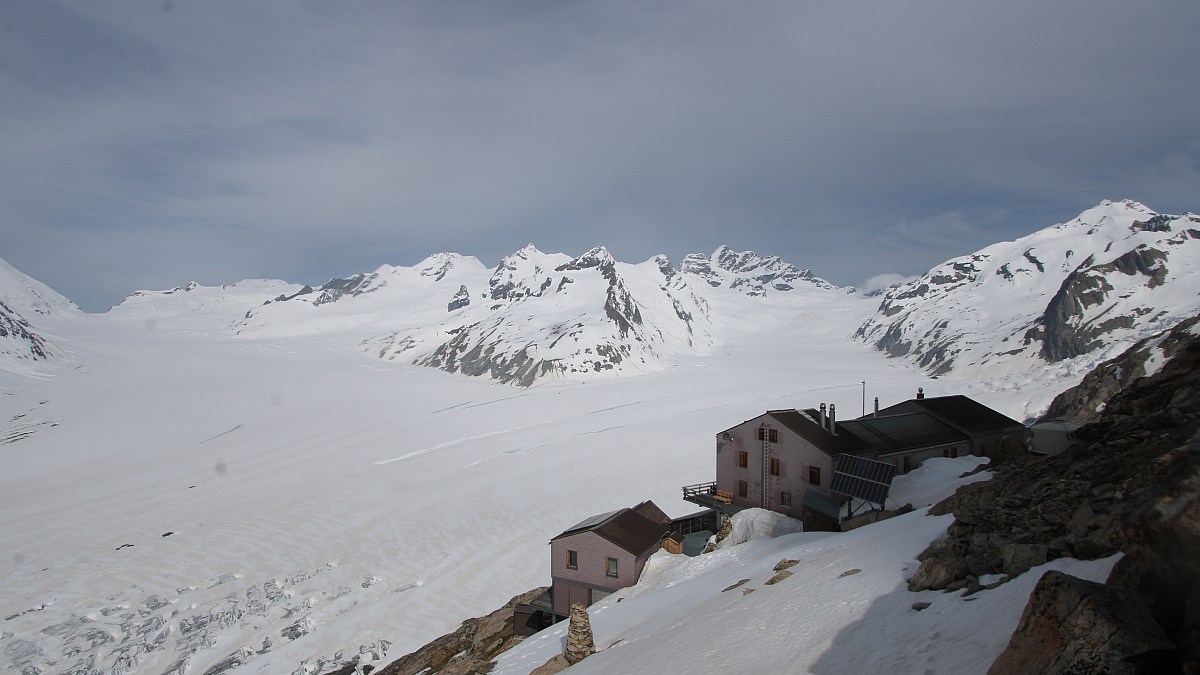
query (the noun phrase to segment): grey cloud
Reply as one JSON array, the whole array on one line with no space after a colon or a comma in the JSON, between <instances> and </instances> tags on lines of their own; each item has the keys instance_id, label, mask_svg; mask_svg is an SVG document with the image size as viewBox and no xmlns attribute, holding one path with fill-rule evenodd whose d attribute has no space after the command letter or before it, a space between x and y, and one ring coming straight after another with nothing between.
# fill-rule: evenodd
<instances>
[{"instance_id":1,"label":"grey cloud","mask_svg":"<svg viewBox=\"0 0 1200 675\"><path fill-rule=\"evenodd\" d=\"M90 308L103 308L137 286L266 275L308 282L390 263L409 264L437 250L455 250L491 261L531 240L545 250L578 252L602 242L624 259L711 250L721 243L780 255L848 285L874 273L916 274L943 259L1065 219L1105 197L1140 199L1163 211L1195 210L1200 95L1192 82L1200 67L1191 32L1200 16L1196 3L767 2L735 7L713 2L597 3L386 3L198 2L101 4L17 1L0 10L0 81L12 94L0 109L0 255ZM123 262L86 269L67 256L71 236L100 244L95 253Z\"/></svg>"}]
</instances>

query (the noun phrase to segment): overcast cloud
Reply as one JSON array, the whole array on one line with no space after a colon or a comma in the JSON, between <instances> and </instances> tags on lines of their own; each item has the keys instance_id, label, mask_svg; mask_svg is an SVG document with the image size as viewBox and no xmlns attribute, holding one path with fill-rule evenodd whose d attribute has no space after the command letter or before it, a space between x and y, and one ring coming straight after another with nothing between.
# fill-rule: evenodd
<instances>
[{"instance_id":1,"label":"overcast cloud","mask_svg":"<svg viewBox=\"0 0 1200 675\"><path fill-rule=\"evenodd\" d=\"M0 9L0 257L96 312L135 290L267 276L312 284L389 264L410 265L439 250L475 255L489 265L525 244L576 254L602 243L623 261L710 251L720 244L782 256L840 285L859 284L880 274L913 275L951 257L1067 219L1104 198L1133 198L1164 212L1200 211L1200 51L1195 48L1200 2L887 1L841 2L312 2L157 0L102 3L10 0Z\"/></svg>"}]
</instances>

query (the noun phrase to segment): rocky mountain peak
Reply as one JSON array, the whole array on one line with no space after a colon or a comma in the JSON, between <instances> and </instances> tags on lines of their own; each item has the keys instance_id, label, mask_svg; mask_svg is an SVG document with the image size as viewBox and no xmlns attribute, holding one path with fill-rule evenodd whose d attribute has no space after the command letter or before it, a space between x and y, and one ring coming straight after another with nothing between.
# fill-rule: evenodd
<instances>
[{"instance_id":1,"label":"rocky mountain peak","mask_svg":"<svg viewBox=\"0 0 1200 675\"><path fill-rule=\"evenodd\" d=\"M1112 354L1111 349L1165 328L1200 310L1200 298L1189 290L1200 284L1200 229L1180 227L1180 221L1191 223L1191 217L1159 214L1136 202L1108 200L1068 221L940 264L916 280L887 291L875 315L860 327L855 335L891 355L913 359L932 374L945 374L958 367L1011 367L1015 361L1050 363L1083 358L1092 364Z\"/></svg>"},{"instance_id":2,"label":"rocky mountain peak","mask_svg":"<svg viewBox=\"0 0 1200 675\"><path fill-rule=\"evenodd\" d=\"M614 268L616 262L605 246L598 246L564 264L557 267L555 271L565 271L595 268L606 270Z\"/></svg>"},{"instance_id":3,"label":"rocky mountain peak","mask_svg":"<svg viewBox=\"0 0 1200 675\"><path fill-rule=\"evenodd\" d=\"M784 261L777 256L764 256L752 251L736 252L723 244L710 255L692 254L685 256L681 266L681 272L698 278L712 287L724 287L740 291L752 297L760 297L772 292L785 292L792 291L801 286L834 289L831 284L815 276L808 269L802 269Z\"/></svg>"}]
</instances>

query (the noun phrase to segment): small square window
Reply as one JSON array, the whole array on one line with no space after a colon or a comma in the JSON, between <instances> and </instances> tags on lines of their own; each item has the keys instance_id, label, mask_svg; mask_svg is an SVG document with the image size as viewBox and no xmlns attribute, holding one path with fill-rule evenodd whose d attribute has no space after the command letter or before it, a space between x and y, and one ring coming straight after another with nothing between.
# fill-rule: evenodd
<instances>
[{"instance_id":1,"label":"small square window","mask_svg":"<svg viewBox=\"0 0 1200 675\"><path fill-rule=\"evenodd\" d=\"M743 498L748 496L748 483L743 480L738 480L738 496Z\"/></svg>"},{"instance_id":2,"label":"small square window","mask_svg":"<svg viewBox=\"0 0 1200 675\"><path fill-rule=\"evenodd\" d=\"M816 486L821 486L821 473L820 468L815 466L809 468L809 483Z\"/></svg>"},{"instance_id":3,"label":"small square window","mask_svg":"<svg viewBox=\"0 0 1200 675\"><path fill-rule=\"evenodd\" d=\"M578 569L578 556L577 551L573 550L568 550L567 552L566 567L569 569Z\"/></svg>"},{"instance_id":4,"label":"small square window","mask_svg":"<svg viewBox=\"0 0 1200 675\"><path fill-rule=\"evenodd\" d=\"M618 577L618 559L610 557L606 559L606 576L611 577Z\"/></svg>"},{"instance_id":5,"label":"small square window","mask_svg":"<svg viewBox=\"0 0 1200 675\"><path fill-rule=\"evenodd\" d=\"M773 443L778 442L778 430L761 427L758 430L758 440L767 440Z\"/></svg>"},{"instance_id":6,"label":"small square window","mask_svg":"<svg viewBox=\"0 0 1200 675\"><path fill-rule=\"evenodd\" d=\"M780 492L780 502L781 506L788 507L792 507L792 500L790 492L786 491Z\"/></svg>"},{"instance_id":7,"label":"small square window","mask_svg":"<svg viewBox=\"0 0 1200 675\"><path fill-rule=\"evenodd\" d=\"M770 475L777 476L781 475L781 466L779 458L770 458Z\"/></svg>"},{"instance_id":8,"label":"small square window","mask_svg":"<svg viewBox=\"0 0 1200 675\"><path fill-rule=\"evenodd\" d=\"M744 451L739 451L738 456L738 466L745 469L748 465L748 452Z\"/></svg>"},{"instance_id":9,"label":"small square window","mask_svg":"<svg viewBox=\"0 0 1200 675\"><path fill-rule=\"evenodd\" d=\"M779 440L778 434L778 430L772 429L769 432L769 442L773 443L777 443Z\"/></svg>"}]
</instances>

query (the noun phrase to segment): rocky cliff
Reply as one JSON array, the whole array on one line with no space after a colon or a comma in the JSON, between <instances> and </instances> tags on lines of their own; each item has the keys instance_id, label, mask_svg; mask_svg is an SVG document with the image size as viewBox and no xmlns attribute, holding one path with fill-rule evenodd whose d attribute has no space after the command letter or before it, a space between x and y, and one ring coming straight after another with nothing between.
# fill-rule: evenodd
<instances>
[{"instance_id":1,"label":"rocky cliff","mask_svg":"<svg viewBox=\"0 0 1200 675\"><path fill-rule=\"evenodd\" d=\"M1063 415L1091 421L1076 433L1082 443L1061 455L1039 459L1028 457L1001 465L991 481L972 484L930 510L934 514L956 515L947 537L931 545L920 557L921 565L910 581L910 589L980 590L979 577L986 574L1003 574L1000 583L1052 558L1069 556L1088 560L1121 552L1123 556L1102 588L1049 572L1039 583L1007 651L993 664L993 673L1200 672L1200 339L1194 321L1164 336L1155 348L1170 342L1170 352L1149 376L1129 380L1100 405L1093 396L1105 390L1094 383L1105 371L1060 398ZM1112 363L1145 363L1143 342Z\"/></svg>"}]
</instances>

